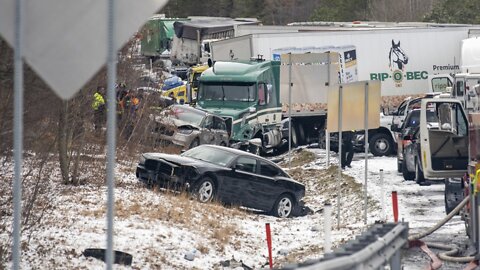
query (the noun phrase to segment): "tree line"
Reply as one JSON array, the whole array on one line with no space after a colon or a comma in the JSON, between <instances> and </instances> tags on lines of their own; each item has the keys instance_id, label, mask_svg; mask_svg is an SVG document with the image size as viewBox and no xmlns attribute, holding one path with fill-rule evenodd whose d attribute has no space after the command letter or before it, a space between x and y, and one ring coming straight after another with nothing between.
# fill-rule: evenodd
<instances>
[{"instance_id":1,"label":"tree line","mask_svg":"<svg viewBox=\"0 0 480 270\"><path fill-rule=\"evenodd\" d=\"M292 22L311 21L353 21L357 20L372 21L391 21L395 22L418 21L471 23L477 21L475 11L478 10L479 0L462 0L458 1L452 0L312 0L306 1L298 0L207 0L200 2L193 0L172 0L158 13L164 13L168 17L207 16L236 17L251 17L258 18L264 25L284 25Z\"/></svg>"},{"instance_id":2,"label":"tree line","mask_svg":"<svg viewBox=\"0 0 480 270\"><path fill-rule=\"evenodd\" d=\"M205 0L201 2L194 0L172 0L158 13L164 13L168 17L206 16L237 17L251 17L258 18L264 25L283 25L294 22L311 21L338 21L344 22L360 20L365 21L382 21L399 22L418 21L448 23L480 23L480 17L478 13L480 6L480 0L348 0L311 0L307 1L301 0Z\"/></svg>"}]
</instances>

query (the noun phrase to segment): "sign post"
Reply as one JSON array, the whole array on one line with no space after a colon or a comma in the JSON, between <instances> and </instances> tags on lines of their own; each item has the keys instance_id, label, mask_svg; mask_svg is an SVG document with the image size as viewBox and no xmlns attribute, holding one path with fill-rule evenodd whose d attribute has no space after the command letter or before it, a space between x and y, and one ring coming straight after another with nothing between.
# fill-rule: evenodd
<instances>
[{"instance_id":1,"label":"sign post","mask_svg":"<svg viewBox=\"0 0 480 270\"><path fill-rule=\"evenodd\" d=\"M364 222L367 223L367 187L368 165L368 129L374 129L379 127L380 117L380 109L378 105L380 102L380 81L360 81L346 84L340 84L338 88L330 88L328 94L328 105L327 132L338 132L338 142L339 156L337 190L337 227L340 227L341 219L340 220L341 198L341 183L342 179L341 168L342 144L342 131L353 130L365 130L365 177L364 181L365 201L365 205ZM358 100L364 100L364 103L359 103Z\"/></svg>"}]
</instances>

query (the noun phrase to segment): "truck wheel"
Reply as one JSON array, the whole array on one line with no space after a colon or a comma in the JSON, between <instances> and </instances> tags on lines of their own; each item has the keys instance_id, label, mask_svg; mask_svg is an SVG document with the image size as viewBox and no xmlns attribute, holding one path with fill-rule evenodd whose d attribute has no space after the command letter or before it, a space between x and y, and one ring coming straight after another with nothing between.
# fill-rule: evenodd
<instances>
[{"instance_id":1,"label":"truck wheel","mask_svg":"<svg viewBox=\"0 0 480 270\"><path fill-rule=\"evenodd\" d=\"M416 159L415 164L415 179L416 183L421 185L422 184L426 181L425 180L423 172L421 170L419 162Z\"/></svg>"},{"instance_id":2,"label":"truck wheel","mask_svg":"<svg viewBox=\"0 0 480 270\"><path fill-rule=\"evenodd\" d=\"M462 180L458 179L446 178L445 181L445 190L444 194L445 204L445 210L447 215L452 211L453 211L458 204L464 199L463 193ZM459 215L459 213L456 214Z\"/></svg>"},{"instance_id":3,"label":"truck wheel","mask_svg":"<svg viewBox=\"0 0 480 270\"><path fill-rule=\"evenodd\" d=\"M292 122L291 138L291 146L294 147L298 146L298 138L295 126Z\"/></svg>"},{"instance_id":4,"label":"truck wheel","mask_svg":"<svg viewBox=\"0 0 480 270\"><path fill-rule=\"evenodd\" d=\"M387 135L383 133L377 133L373 135L369 141L370 148L370 152L375 156L384 156L389 155L392 153L393 147L393 143L391 138Z\"/></svg>"},{"instance_id":5,"label":"truck wheel","mask_svg":"<svg viewBox=\"0 0 480 270\"><path fill-rule=\"evenodd\" d=\"M406 159L402 160L402 166L401 164L402 170L402 174L404 179L407 180L414 180L415 176L415 173L413 172L409 172L406 163Z\"/></svg>"},{"instance_id":6,"label":"truck wheel","mask_svg":"<svg viewBox=\"0 0 480 270\"><path fill-rule=\"evenodd\" d=\"M294 125L294 129L297 130L297 145L305 143L306 139L305 136L305 132L303 128L303 125L299 123Z\"/></svg>"}]
</instances>

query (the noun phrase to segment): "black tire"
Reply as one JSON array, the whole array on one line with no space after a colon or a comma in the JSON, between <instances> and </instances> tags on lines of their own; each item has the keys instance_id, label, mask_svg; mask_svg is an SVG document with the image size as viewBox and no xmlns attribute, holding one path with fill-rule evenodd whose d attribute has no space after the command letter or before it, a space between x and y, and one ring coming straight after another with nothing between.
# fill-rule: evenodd
<instances>
[{"instance_id":1,"label":"black tire","mask_svg":"<svg viewBox=\"0 0 480 270\"><path fill-rule=\"evenodd\" d=\"M447 215L452 211L455 209L455 208L464 198L462 183L461 178L460 180L450 179L452 178L449 178L445 179L445 190L444 194L445 206L445 210ZM456 214L459 215L459 213Z\"/></svg>"},{"instance_id":2,"label":"black tire","mask_svg":"<svg viewBox=\"0 0 480 270\"><path fill-rule=\"evenodd\" d=\"M418 184L423 184L425 181L424 175L422 169L421 171L420 165L418 161L419 160L415 160L415 182Z\"/></svg>"},{"instance_id":3,"label":"black tire","mask_svg":"<svg viewBox=\"0 0 480 270\"><path fill-rule=\"evenodd\" d=\"M283 194L279 196L279 197L275 203L275 204L272 211L272 215L282 218L287 218L291 217L294 209L295 205L294 201L290 195L286 194Z\"/></svg>"},{"instance_id":4,"label":"black tire","mask_svg":"<svg viewBox=\"0 0 480 270\"><path fill-rule=\"evenodd\" d=\"M415 172L412 172L408 171L408 168L406 164L406 159L402 160L402 174L404 179L407 180L414 180L415 178Z\"/></svg>"},{"instance_id":5,"label":"black tire","mask_svg":"<svg viewBox=\"0 0 480 270\"><path fill-rule=\"evenodd\" d=\"M402 173L403 165L403 160L402 162L398 161L398 158L397 161L397 171L398 173Z\"/></svg>"},{"instance_id":6,"label":"black tire","mask_svg":"<svg viewBox=\"0 0 480 270\"><path fill-rule=\"evenodd\" d=\"M189 149L191 149L195 147L200 145L199 140L198 138L195 138L192 142L189 147Z\"/></svg>"},{"instance_id":7,"label":"black tire","mask_svg":"<svg viewBox=\"0 0 480 270\"><path fill-rule=\"evenodd\" d=\"M297 141L297 145L299 145L305 143L306 139L305 136L305 132L302 124L299 123L292 126L295 128L293 129L297 131L297 137L298 137Z\"/></svg>"},{"instance_id":8,"label":"black tire","mask_svg":"<svg viewBox=\"0 0 480 270\"><path fill-rule=\"evenodd\" d=\"M320 130L319 134L318 135L318 147L321 149L326 149L326 139L325 130Z\"/></svg>"},{"instance_id":9,"label":"black tire","mask_svg":"<svg viewBox=\"0 0 480 270\"><path fill-rule=\"evenodd\" d=\"M369 149L371 153L375 156L386 156L390 155L393 151L393 142L391 138L387 134L381 133L376 133L370 138L369 143Z\"/></svg>"},{"instance_id":10,"label":"black tire","mask_svg":"<svg viewBox=\"0 0 480 270\"><path fill-rule=\"evenodd\" d=\"M215 183L213 179L209 177L204 177L198 184L196 189L195 190L195 196L196 198L199 202L206 203L210 202L215 198L216 194L216 187Z\"/></svg>"},{"instance_id":11,"label":"black tire","mask_svg":"<svg viewBox=\"0 0 480 270\"><path fill-rule=\"evenodd\" d=\"M299 143L299 139L297 133L294 123L292 122L291 139L291 144L292 148L295 147L297 147ZM288 143L287 146L288 148Z\"/></svg>"}]
</instances>

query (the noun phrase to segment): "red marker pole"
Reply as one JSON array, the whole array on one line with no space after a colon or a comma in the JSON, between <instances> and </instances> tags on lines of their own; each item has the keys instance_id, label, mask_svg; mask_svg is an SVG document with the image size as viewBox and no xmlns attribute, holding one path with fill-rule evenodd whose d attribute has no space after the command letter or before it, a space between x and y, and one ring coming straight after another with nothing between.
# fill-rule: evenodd
<instances>
[{"instance_id":1,"label":"red marker pole","mask_svg":"<svg viewBox=\"0 0 480 270\"><path fill-rule=\"evenodd\" d=\"M396 224L398 221L398 206L397 191L392 191L392 203L393 207L394 221Z\"/></svg>"},{"instance_id":2,"label":"red marker pole","mask_svg":"<svg viewBox=\"0 0 480 270\"><path fill-rule=\"evenodd\" d=\"M267 242L269 257L269 264L271 270L273 268L272 253L272 246L271 237L270 224L268 223L266 223L266 230Z\"/></svg>"}]
</instances>

